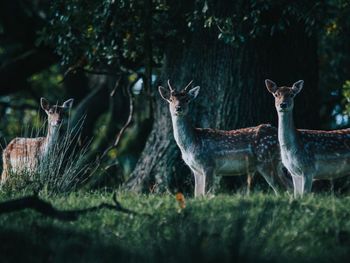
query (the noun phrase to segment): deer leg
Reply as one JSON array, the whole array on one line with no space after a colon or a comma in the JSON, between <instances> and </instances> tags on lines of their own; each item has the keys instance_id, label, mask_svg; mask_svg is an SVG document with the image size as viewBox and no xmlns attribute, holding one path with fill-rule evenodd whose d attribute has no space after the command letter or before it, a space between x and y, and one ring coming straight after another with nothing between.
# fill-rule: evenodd
<instances>
[{"instance_id":1,"label":"deer leg","mask_svg":"<svg viewBox=\"0 0 350 263\"><path fill-rule=\"evenodd\" d=\"M264 178L271 188L272 188L276 195L278 195L278 190L276 186L275 180L273 174L274 173L273 168L268 165L262 165L264 166L259 166L257 170Z\"/></svg>"},{"instance_id":2,"label":"deer leg","mask_svg":"<svg viewBox=\"0 0 350 263\"><path fill-rule=\"evenodd\" d=\"M208 193L214 194L216 189L217 184L214 171L214 168L210 167L211 168L206 168L203 172L204 176L205 174L206 182L206 187L208 191Z\"/></svg>"},{"instance_id":3,"label":"deer leg","mask_svg":"<svg viewBox=\"0 0 350 263\"><path fill-rule=\"evenodd\" d=\"M305 184L305 180L304 176L296 175L292 175L294 190L294 197L296 197L303 196Z\"/></svg>"},{"instance_id":4,"label":"deer leg","mask_svg":"<svg viewBox=\"0 0 350 263\"><path fill-rule=\"evenodd\" d=\"M195 190L194 195L195 197L204 196L205 194L205 182L206 180L205 175L197 172L194 172L195 182Z\"/></svg>"},{"instance_id":5,"label":"deer leg","mask_svg":"<svg viewBox=\"0 0 350 263\"><path fill-rule=\"evenodd\" d=\"M305 176L305 178L304 189L306 193L310 193L312 188L313 179L313 175L307 175L309 176Z\"/></svg>"},{"instance_id":6,"label":"deer leg","mask_svg":"<svg viewBox=\"0 0 350 263\"><path fill-rule=\"evenodd\" d=\"M248 173L247 176L247 195L249 195L251 190L252 184L253 179L255 175L254 173Z\"/></svg>"}]
</instances>

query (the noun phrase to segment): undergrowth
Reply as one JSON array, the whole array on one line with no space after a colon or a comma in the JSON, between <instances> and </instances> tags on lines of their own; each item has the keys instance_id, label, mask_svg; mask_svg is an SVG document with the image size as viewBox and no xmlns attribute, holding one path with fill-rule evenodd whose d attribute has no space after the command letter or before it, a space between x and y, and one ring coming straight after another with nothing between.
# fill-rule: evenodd
<instances>
[{"instance_id":1,"label":"undergrowth","mask_svg":"<svg viewBox=\"0 0 350 263\"><path fill-rule=\"evenodd\" d=\"M123 206L141 214L134 215L108 210L90 213L73 222L63 222L51 219L32 211L25 211L0 215L0 253L2 262L11 262L25 260L31 262L205 262L346 262L350 256L350 197L339 197L323 194L313 194L301 199L295 200L288 195L279 196L257 193L249 195L219 195L213 198L185 199L177 199L171 195L141 195L129 193L118 193L118 199ZM51 202L59 209L73 209L84 208L104 202L112 202L112 193L101 192L77 192L66 195L40 196ZM2 193L0 200L4 200L16 197L20 193Z\"/></svg>"}]
</instances>

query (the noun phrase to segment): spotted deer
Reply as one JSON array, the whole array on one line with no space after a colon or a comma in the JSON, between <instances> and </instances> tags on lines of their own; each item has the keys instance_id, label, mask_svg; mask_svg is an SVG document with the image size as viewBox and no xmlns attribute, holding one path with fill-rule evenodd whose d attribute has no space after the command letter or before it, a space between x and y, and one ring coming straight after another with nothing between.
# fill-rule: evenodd
<instances>
[{"instance_id":1,"label":"spotted deer","mask_svg":"<svg viewBox=\"0 0 350 263\"><path fill-rule=\"evenodd\" d=\"M292 185L286 176L280 159L277 138L277 129L269 125L260 125L260 126L229 131L199 128L194 128L191 123L189 111L189 105L198 95L200 87L190 88L192 81L181 91L174 90L168 81L169 90L159 85L159 92L162 98L169 103L169 107L172 122L174 138L182 154L182 158L194 174L195 184L194 196L200 196L206 194L206 186L211 185L215 175L236 175L253 174L258 171L277 194L278 182L284 186Z\"/></svg>"},{"instance_id":2,"label":"spotted deer","mask_svg":"<svg viewBox=\"0 0 350 263\"><path fill-rule=\"evenodd\" d=\"M336 130L332 131L314 130L299 130L295 128L293 119L294 97L302 90L304 81L300 80L294 83L292 87L278 87L273 81L266 79L265 83L268 90L275 98L275 106L278 116L278 137L282 162L291 174L294 188L294 196L302 196L304 192L311 192L313 179L332 179L341 177L350 174L350 129Z\"/></svg>"},{"instance_id":3,"label":"spotted deer","mask_svg":"<svg viewBox=\"0 0 350 263\"><path fill-rule=\"evenodd\" d=\"M11 141L3 151L3 170L1 176L1 183L3 184L11 174L22 174L24 173L32 175L37 171L40 159L41 159L52 150L54 145L58 142L59 136L59 130L63 121L65 120L66 114L73 104L73 99L70 99L64 102L61 106L55 105L51 105L45 98L41 98L40 103L42 109L46 112L48 120L48 128L46 137L30 138L16 138Z\"/></svg>"}]
</instances>

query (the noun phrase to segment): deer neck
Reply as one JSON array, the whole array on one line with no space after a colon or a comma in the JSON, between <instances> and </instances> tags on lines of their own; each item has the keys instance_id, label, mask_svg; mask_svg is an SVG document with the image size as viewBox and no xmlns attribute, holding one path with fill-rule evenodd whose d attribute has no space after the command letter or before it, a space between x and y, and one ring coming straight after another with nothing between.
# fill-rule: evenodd
<instances>
[{"instance_id":1,"label":"deer neck","mask_svg":"<svg viewBox=\"0 0 350 263\"><path fill-rule=\"evenodd\" d=\"M58 140L59 131L59 127L55 126L48 125L48 131L46 136L44 140L43 148L43 152L44 154L49 152L57 142Z\"/></svg>"},{"instance_id":2,"label":"deer neck","mask_svg":"<svg viewBox=\"0 0 350 263\"><path fill-rule=\"evenodd\" d=\"M194 129L188 116L178 116L174 114L172 114L172 120L174 135L175 140L179 147L181 151L186 151L193 146L195 140L195 136Z\"/></svg>"},{"instance_id":3,"label":"deer neck","mask_svg":"<svg viewBox=\"0 0 350 263\"><path fill-rule=\"evenodd\" d=\"M294 125L293 115L292 111L288 111L290 112L278 112L278 138L281 149L281 150L285 150L296 149L300 147L298 139L297 132Z\"/></svg>"}]
</instances>

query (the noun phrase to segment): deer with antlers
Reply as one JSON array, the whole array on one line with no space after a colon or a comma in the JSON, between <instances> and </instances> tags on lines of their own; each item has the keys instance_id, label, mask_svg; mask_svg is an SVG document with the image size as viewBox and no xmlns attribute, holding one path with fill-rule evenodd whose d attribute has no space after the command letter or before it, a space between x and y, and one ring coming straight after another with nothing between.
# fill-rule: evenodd
<instances>
[{"instance_id":1,"label":"deer with antlers","mask_svg":"<svg viewBox=\"0 0 350 263\"><path fill-rule=\"evenodd\" d=\"M273 189L277 194L277 184L282 183L285 187L290 184L283 170L283 166L280 160L276 128L269 125L262 125L255 127L227 131L210 129L196 128L192 126L189 114L189 103L196 98L201 87L190 88L192 80L186 87L180 91L173 89L168 81L169 90L161 86L159 88L159 92L162 98L169 103L169 107L172 121L174 138L182 154L182 158L190 168L194 175L195 181L195 187L194 196L200 196L206 193L206 185L210 185L216 175L234 175L253 174L258 171Z\"/></svg>"},{"instance_id":2,"label":"deer with antlers","mask_svg":"<svg viewBox=\"0 0 350 263\"><path fill-rule=\"evenodd\" d=\"M350 174L350 129L337 130L333 131L313 130L297 130L294 125L293 117L294 99L297 94L302 90L304 81L300 80L294 83L292 87L278 87L273 81L266 79L265 83L268 90L275 98L275 106L278 116L278 137L282 161L292 176L294 189L294 196L302 196L304 192L311 192L313 179L335 179Z\"/></svg>"},{"instance_id":3,"label":"deer with antlers","mask_svg":"<svg viewBox=\"0 0 350 263\"><path fill-rule=\"evenodd\" d=\"M14 138L3 151L3 170L1 176L1 183L5 182L12 173L20 174L25 173L32 175L37 171L40 159L42 159L52 150L54 145L59 141L59 130L63 121L66 119L66 115L69 109L72 107L73 99L66 100L62 105L51 105L45 98L41 98L41 106L47 115L48 119L48 128L46 137L32 138Z\"/></svg>"}]
</instances>

